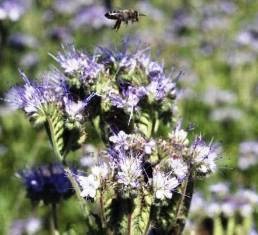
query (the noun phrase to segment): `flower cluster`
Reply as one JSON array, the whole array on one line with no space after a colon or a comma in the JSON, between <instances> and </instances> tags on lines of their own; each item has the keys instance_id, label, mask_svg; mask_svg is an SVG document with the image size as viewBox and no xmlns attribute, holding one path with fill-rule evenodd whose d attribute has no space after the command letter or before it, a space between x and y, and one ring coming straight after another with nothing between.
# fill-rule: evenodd
<instances>
[{"instance_id":1,"label":"flower cluster","mask_svg":"<svg viewBox=\"0 0 258 235\"><path fill-rule=\"evenodd\" d=\"M104 180L106 185L111 188L119 188L124 197L135 195L141 190L149 191L157 199L171 199L173 193L187 178L192 170L194 174L204 176L215 171L217 154L212 149L212 145L206 145L204 141L199 138L191 146L187 137L187 132L178 127L170 133L167 140L149 140L138 134L127 134L122 131L109 137L110 145L104 157L106 162L92 168L93 173L88 176L78 176L78 181L82 188L82 193L83 197L89 197L93 198L97 195L97 191L101 188L101 179ZM99 169L96 172L95 168Z\"/></svg>"},{"instance_id":2,"label":"flower cluster","mask_svg":"<svg viewBox=\"0 0 258 235\"><path fill-rule=\"evenodd\" d=\"M208 218L221 218L224 222L228 223L230 219L238 218L236 220L236 224L241 223L241 221L245 219L247 220L251 218L256 209L258 205L258 196L256 192L250 189L246 189L242 188L238 189L235 193L230 192L230 186L226 183L219 183L210 186L210 198L206 199L198 192L193 195L193 197L190 212L190 218L195 218L195 221L201 220L204 220ZM249 221L249 229L251 229L252 221ZM243 219L239 220L239 215Z\"/></svg>"},{"instance_id":3,"label":"flower cluster","mask_svg":"<svg viewBox=\"0 0 258 235\"><path fill-rule=\"evenodd\" d=\"M68 47L55 55L51 55L59 65L59 69L55 68L47 72L36 82L32 82L21 72L25 85L13 88L7 95L6 100L15 107L24 111L34 124L44 124L56 154L61 162L66 163L66 157L70 151L78 149L85 141L86 133L89 140L94 143L97 131L98 135L98 141L102 141L101 153L97 157L98 164L87 166L87 173L73 174L67 170L67 179L64 175L64 170L58 166L43 167L36 170L27 172L22 174L30 198L35 201L42 200L47 203L58 200L71 194L71 188L70 179L80 201L87 199L96 203L100 203L101 216L107 216L107 226L117 229L117 223L122 223L126 213L133 213L136 218L134 230L135 234L142 234L150 224L146 219L150 217L150 208L157 208L153 220L160 229L160 233L165 232L170 225L171 221L178 221L175 216L189 211L180 204L186 202L176 195L191 198L193 181L196 177L208 175L216 171L216 164L217 154L212 144L206 144L201 136L191 142L186 131L178 124L174 126L177 121L175 113L176 83L178 76L167 75L163 65L152 60L148 50L139 50L133 53L126 51L118 52L103 48L96 49L93 55L78 50L73 47ZM121 207L121 218L113 225L113 213ZM175 208L168 207L173 201L179 211L175 212ZM146 218L140 218L147 213ZM126 233L121 229L119 233Z\"/></svg>"},{"instance_id":4,"label":"flower cluster","mask_svg":"<svg viewBox=\"0 0 258 235\"><path fill-rule=\"evenodd\" d=\"M31 200L33 202L37 202L42 201L47 204L50 203L58 203L62 199L67 199L73 195L74 191L70 182L65 173L63 166L59 164L53 164L49 165L41 166L35 169L23 170L20 174L21 178L27 191L27 195Z\"/></svg>"}]
</instances>

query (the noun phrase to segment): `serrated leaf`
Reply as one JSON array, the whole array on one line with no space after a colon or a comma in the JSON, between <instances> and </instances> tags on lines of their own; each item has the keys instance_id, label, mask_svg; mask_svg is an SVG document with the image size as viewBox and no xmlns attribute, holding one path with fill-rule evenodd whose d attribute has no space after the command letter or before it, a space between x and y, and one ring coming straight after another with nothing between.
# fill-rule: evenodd
<instances>
[{"instance_id":1,"label":"serrated leaf","mask_svg":"<svg viewBox=\"0 0 258 235\"><path fill-rule=\"evenodd\" d=\"M146 234L149 228L150 223L150 219L151 201L152 201L151 196L147 195L149 196L139 196L134 200L135 206L135 208L132 215L132 230L131 234L139 235L144 234Z\"/></svg>"},{"instance_id":2,"label":"serrated leaf","mask_svg":"<svg viewBox=\"0 0 258 235\"><path fill-rule=\"evenodd\" d=\"M56 153L60 159L62 159L62 155L64 148L64 142L63 138L64 128L64 122L62 113L59 109L59 108L53 105L49 105L48 113L47 114L48 128L48 132L50 136L53 147Z\"/></svg>"},{"instance_id":3,"label":"serrated leaf","mask_svg":"<svg viewBox=\"0 0 258 235\"><path fill-rule=\"evenodd\" d=\"M140 117L137 121L136 125L139 131L143 133L146 137L150 137L151 135L152 129L152 125L153 127L152 121L149 114L145 113L142 113Z\"/></svg>"}]
</instances>

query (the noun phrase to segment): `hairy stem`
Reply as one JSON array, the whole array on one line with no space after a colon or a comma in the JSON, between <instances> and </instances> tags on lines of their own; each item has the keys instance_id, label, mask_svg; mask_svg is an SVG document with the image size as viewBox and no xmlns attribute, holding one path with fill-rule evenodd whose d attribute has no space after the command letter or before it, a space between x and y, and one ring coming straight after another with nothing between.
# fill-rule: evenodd
<instances>
[{"instance_id":1,"label":"hairy stem","mask_svg":"<svg viewBox=\"0 0 258 235\"><path fill-rule=\"evenodd\" d=\"M103 195L103 191L101 187L100 192L100 196L99 200L100 206L100 212L102 227L105 228L106 226L106 221L104 213L104 208Z\"/></svg>"},{"instance_id":2,"label":"hairy stem","mask_svg":"<svg viewBox=\"0 0 258 235\"><path fill-rule=\"evenodd\" d=\"M73 188L75 191L77 197L79 201L80 205L81 208L84 216L86 217L88 216L88 212L87 214L85 208L85 202L83 198L81 196L81 191L79 186L77 182L74 178L73 174L69 167L65 166L67 167L64 168L67 176L71 183Z\"/></svg>"},{"instance_id":3,"label":"hairy stem","mask_svg":"<svg viewBox=\"0 0 258 235\"><path fill-rule=\"evenodd\" d=\"M128 216L128 235L131 235L131 231L132 217L132 213L129 213Z\"/></svg>"},{"instance_id":4,"label":"hairy stem","mask_svg":"<svg viewBox=\"0 0 258 235\"><path fill-rule=\"evenodd\" d=\"M186 180L183 185L182 194L179 203L178 203L175 215L176 223L174 227L173 225L171 230L170 228L170 234L181 235L183 231L185 224L185 220L187 217L190 207L192 197L193 193L194 184L193 183L193 176L191 172L188 176L187 180Z\"/></svg>"},{"instance_id":5,"label":"hairy stem","mask_svg":"<svg viewBox=\"0 0 258 235\"><path fill-rule=\"evenodd\" d=\"M67 165L65 159L59 150L57 144L55 140L55 133L53 128L52 123L50 118L47 119L48 123L48 126L50 134L51 141L53 149L57 157L62 163L64 165L64 169L68 178L70 181L78 199L80 203L80 206L83 212L84 217L85 216L88 216L85 209L85 202L83 198L81 196L81 191L79 186L77 182L74 177L73 173Z\"/></svg>"}]
</instances>

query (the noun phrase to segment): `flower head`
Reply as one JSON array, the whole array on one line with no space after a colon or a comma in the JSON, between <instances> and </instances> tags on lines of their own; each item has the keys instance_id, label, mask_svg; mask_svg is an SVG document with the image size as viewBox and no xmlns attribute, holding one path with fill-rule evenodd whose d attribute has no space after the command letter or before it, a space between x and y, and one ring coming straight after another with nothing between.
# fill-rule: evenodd
<instances>
[{"instance_id":1,"label":"flower head","mask_svg":"<svg viewBox=\"0 0 258 235\"><path fill-rule=\"evenodd\" d=\"M195 166L198 173L206 175L210 173L215 172L216 168L216 164L215 162L218 157L217 154L211 145L206 145L206 144L200 137L198 138L197 138L192 147L192 161Z\"/></svg>"},{"instance_id":2,"label":"flower head","mask_svg":"<svg viewBox=\"0 0 258 235\"><path fill-rule=\"evenodd\" d=\"M169 159L169 161L170 167L173 173L178 179L180 181L184 179L187 175L188 171L189 170L187 165L186 162L184 162L182 158L177 157L173 157Z\"/></svg>"},{"instance_id":3,"label":"flower head","mask_svg":"<svg viewBox=\"0 0 258 235\"><path fill-rule=\"evenodd\" d=\"M25 170L20 173L22 180L27 191L27 196L34 202L38 202L42 200L45 204L52 203L57 203L62 199L66 199L73 195L74 191L70 182L65 173L63 166L59 164L53 164L49 165L42 166L34 169L29 170Z\"/></svg>"},{"instance_id":4,"label":"flower head","mask_svg":"<svg viewBox=\"0 0 258 235\"><path fill-rule=\"evenodd\" d=\"M254 141L244 141L246 142L242 142L239 147L239 152L238 167L242 170L246 170L253 166L257 165L258 161L258 142Z\"/></svg>"},{"instance_id":5,"label":"flower head","mask_svg":"<svg viewBox=\"0 0 258 235\"><path fill-rule=\"evenodd\" d=\"M178 187L179 183L179 182L176 177L173 177L169 174L167 174L156 169L155 169L153 173L152 183L154 194L155 192L155 198L162 200L167 199L171 199L173 194L172 192Z\"/></svg>"},{"instance_id":6,"label":"flower head","mask_svg":"<svg viewBox=\"0 0 258 235\"><path fill-rule=\"evenodd\" d=\"M94 60L84 53L75 49L75 47L69 47L71 48L64 49L64 53L60 53L60 52L55 56L51 55L60 65L61 67L64 71L64 73L70 76L75 75L79 75L80 80L86 83L96 78L102 69L102 66L94 61Z\"/></svg>"},{"instance_id":7,"label":"flower head","mask_svg":"<svg viewBox=\"0 0 258 235\"><path fill-rule=\"evenodd\" d=\"M134 189L140 187L140 180L142 176L142 166L141 168L142 161L141 156L125 156L121 153L119 156L119 158L116 162L117 173L117 177L118 183L122 184L125 188L129 188Z\"/></svg>"},{"instance_id":8,"label":"flower head","mask_svg":"<svg viewBox=\"0 0 258 235\"><path fill-rule=\"evenodd\" d=\"M8 19L12 21L16 21L20 19L21 16L25 13L27 6L26 2L23 0L5 0L0 3L0 20Z\"/></svg>"},{"instance_id":9,"label":"flower head","mask_svg":"<svg viewBox=\"0 0 258 235\"><path fill-rule=\"evenodd\" d=\"M69 120L74 121L81 122L84 120L85 114L85 109L91 99L95 94L93 94L89 96L84 100L79 100L76 102L70 99L68 98L70 97L64 97L64 101L65 111L67 115Z\"/></svg>"},{"instance_id":10,"label":"flower head","mask_svg":"<svg viewBox=\"0 0 258 235\"><path fill-rule=\"evenodd\" d=\"M50 103L57 102L57 98L55 94L55 93L50 90L48 90L46 86L42 85L35 85L31 83L28 79L25 74L21 73L21 75L25 83L23 86L17 87L12 88L7 94L6 97L6 101L12 106L17 109L21 109L27 114L30 116L36 115L40 112L44 112L44 105L48 103Z\"/></svg>"},{"instance_id":11,"label":"flower head","mask_svg":"<svg viewBox=\"0 0 258 235\"><path fill-rule=\"evenodd\" d=\"M82 189L81 193L81 197L88 198L86 197L95 198L97 191L97 190L100 186L100 181L92 174L88 175L90 176L78 176L77 179Z\"/></svg>"}]
</instances>

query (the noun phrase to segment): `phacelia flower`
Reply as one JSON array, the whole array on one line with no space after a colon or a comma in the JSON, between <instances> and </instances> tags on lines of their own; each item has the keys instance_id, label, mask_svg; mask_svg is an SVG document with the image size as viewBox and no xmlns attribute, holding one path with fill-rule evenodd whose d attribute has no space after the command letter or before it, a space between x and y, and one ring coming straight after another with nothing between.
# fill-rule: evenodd
<instances>
[{"instance_id":1,"label":"phacelia flower","mask_svg":"<svg viewBox=\"0 0 258 235\"><path fill-rule=\"evenodd\" d=\"M28 217L30 218L22 219L18 219L13 221L10 227L10 229L9 234L16 235L27 234L32 235L38 233L42 227L42 222L39 218L33 217Z\"/></svg>"},{"instance_id":2,"label":"phacelia flower","mask_svg":"<svg viewBox=\"0 0 258 235\"><path fill-rule=\"evenodd\" d=\"M52 203L57 203L62 199L66 199L70 197L75 193L70 182L65 173L63 166L59 164L52 164L50 165L43 166L33 169L29 170L25 170L20 173L22 180L27 191L27 195L31 200L33 202L38 202L42 200L45 204Z\"/></svg>"},{"instance_id":3,"label":"phacelia flower","mask_svg":"<svg viewBox=\"0 0 258 235\"><path fill-rule=\"evenodd\" d=\"M217 154L211 145L206 145L206 144L201 138L197 138L197 139L193 145L192 148L192 161L195 166L198 173L206 175L210 173L211 173L215 172L216 168L216 164L215 162L218 157Z\"/></svg>"},{"instance_id":4,"label":"phacelia flower","mask_svg":"<svg viewBox=\"0 0 258 235\"><path fill-rule=\"evenodd\" d=\"M173 192L177 187L179 184L179 182L176 177L173 177L169 174L165 174L165 173L158 170L154 170L153 174L152 183L153 189L155 196L155 198L162 200L167 199L171 199L173 194Z\"/></svg>"},{"instance_id":5,"label":"phacelia flower","mask_svg":"<svg viewBox=\"0 0 258 235\"><path fill-rule=\"evenodd\" d=\"M129 140L129 135L124 132L125 131L121 131L116 135L110 136L109 139L114 145L115 143L115 150L120 150L122 147L124 150L128 150L129 148L128 142Z\"/></svg>"},{"instance_id":6,"label":"phacelia flower","mask_svg":"<svg viewBox=\"0 0 258 235\"><path fill-rule=\"evenodd\" d=\"M246 170L251 167L257 165L258 161L258 142L254 141L244 141L246 142L242 142L239 147L239 154L238 165L239 169L244 170Z\"/></svg>"},{"instance_id":7,"label":"phacelia flower","mask_svg":"<svg viewBox=\"0 0 258 235\"><path fill-rule=\"evenodd\" d=\"M91 174L87 176L78 176L77 179L82 189L81 193L81 197L86 198L90 197L91 198L95 198L97 191L100 186L100 181L92 174Z\"/></svg>"},{"instance_id":8,"label":"phacelia flower","mask_svg":"<svg viewBox=\"0 0 258 235\"><path fill-rule=\"evenodd\" d=\"M59 53L55 56L51 55L59 64L66 74L70 76L75 75L79 75L79 77L82 81L86 82L90 80L91 79L95 79L98 75L102 69L101 65L97 63L87 55L84 53L75 49L74 47L69 47L71 48L64 49L64 53Z\"/></svg>"},{"instance_id":9,"label":"phacelia flower","mask_svg":"<svg viewBox=\"0 0 258 235\"><path fill-rule=\"evenodd\" d=\"M12 88L7 94L6 97L6 101L12 106L17 109L21 109L27 114L30 116L36 115L41 112L44 112L44 105L48 103L52 103L57 101L57 97L56 96L52 91L47 89L48 88L43 85L35 85L31 83L28 79L25 74L21 73L21 75L25 83L23 86L17 87Z\"/></svg>"},{"instance_id":10,"label":"phacelia flower","mask_svg":"<svg viewBox=\"0 0 258 235\"><path fill-rule=\"evenodd\" d=\"M109 168L107 164L105 163L101 163L103 164L93 166L92 168L91 166L91 171L94 176L100 179L106 179L109 173Z\"/></svg>"},{"instance_id":11,"label":"phacelia flower","mask_svg":"<svg viewBox=\"0 0 258 235\"><path fill-rule=\"evenodd\" d=\"M71 101L68 97L64 97L65 111L68 117L71 121L75 121L80 122L84 120L85 113L84 112L86 107L91 99L94 95L95 94L92 94L84 100L79 100L76 102L72 100Z\"/></svg>"},{"instance_id":12,"label":"phacelia flower","mask_svg":"<svg viewBox=\"0 0 258 235\"><path fill-rule=\"evenodd\" d=\"M118 94L118 93L111 90L112 91L109 91L107 98L109 99L112 105L118 108L124 108L129 114L130 112L130 118L131 118L133 113L137 107L138 104L141 99L146 95L146 91L144 87L133 87L131 86L126 89L124 89L122 90L122 94Z\"/></svg>"},{"instance_id":13,"label":"phacelia flower","mask_svg":"<svg viewBox=\"0 0 258 235\"><path fill-rule=\"evenodd\" d=\"M142 160L140 156L123 156L123 154L120 154L119 158L116 162L116 167L118 171L117 173L117 177L118 183L122 184L124 187L129 188L133 188L131 189L137 188L141 185L139 181L142 176L142 170L141 166Z\"/></svg>"},{"instance_id":14,"label":"phacelia flower","mask_svg":"<svg viewBox=\"0 0 258 235\"><path fill-rule=\"evenodd\" d=\"M66 50L65 49L64 53L58 53L57 56L52 56L60 65L64 72L70 75L74 74L75 73L82 73L84 69L85 65L86 67L88 63L88 59L87 55L79 51L78 51L73 47Z\"/></svg>"},{"instance_id":15,"label":"phacelia flower","mask_svg":"<svg viewBox=\"0 0 258 235\"><path fill-rule=\"evenodd\" d=\"M176 144L181 145L185 145L185 146L189 144L189 140L187 138L188 133L184 130L179 128L176 128L176 129L172 131L172 132L169 136L173 143Z\"/></svg>"},{"instance_id":16,"label":"phacelia flower","mask_svg":"<svg viewBox=\"0 0 258 235\"><path fill-rule=\"evenodd\" d=\"M12 21L16 21L20 19L21 17L25 12L27 7L28 7L25 0L5 0L0 3L0 20L3 20L7 19Z\"/></svg>"},{"instance_id":17,"label":"phacelia flower","mask_svg":"<svg viewBox=\"0 0 258 235\"><path fill-rule=\"evenodd\" d=\"M184 179L187 175L188 171L188 167L185 161L182 160L184 159L177 157L173 157L169 159L169 161L170 167L173 173L178 179L180 181Z\"/></svg>"},{"instance_id":18,"label":"phacelia flower","mask_svg":"<svg viewBox=\"0 0 258 235\"><path fill-rule=\"evenodd\" d=\"M154 96L155 100L161 100L165 97L168 96L174 98L176 94L176 86L174 82L173 82L171 78L167 78L164 76L160 76L162 77L157 78L157 80L152 80L146 89L147 89L148 93L152 94Z\"/></svg>"},{"instance_id":19,"label":"phacelia flower","mask_svg":"<svg viewBox=\"0 0 258 235\"><path fill-rule=\"evenodd\" d=\"M146 140L139 134L127 134L123 131L121 131L117 134L109 137L110 142L113 144L112 147L113 149L117 151L133 151L137 153L146 154L150 154L154 151L156 146L156 142L153 140Z\"/></svg>"}]
</instances>

